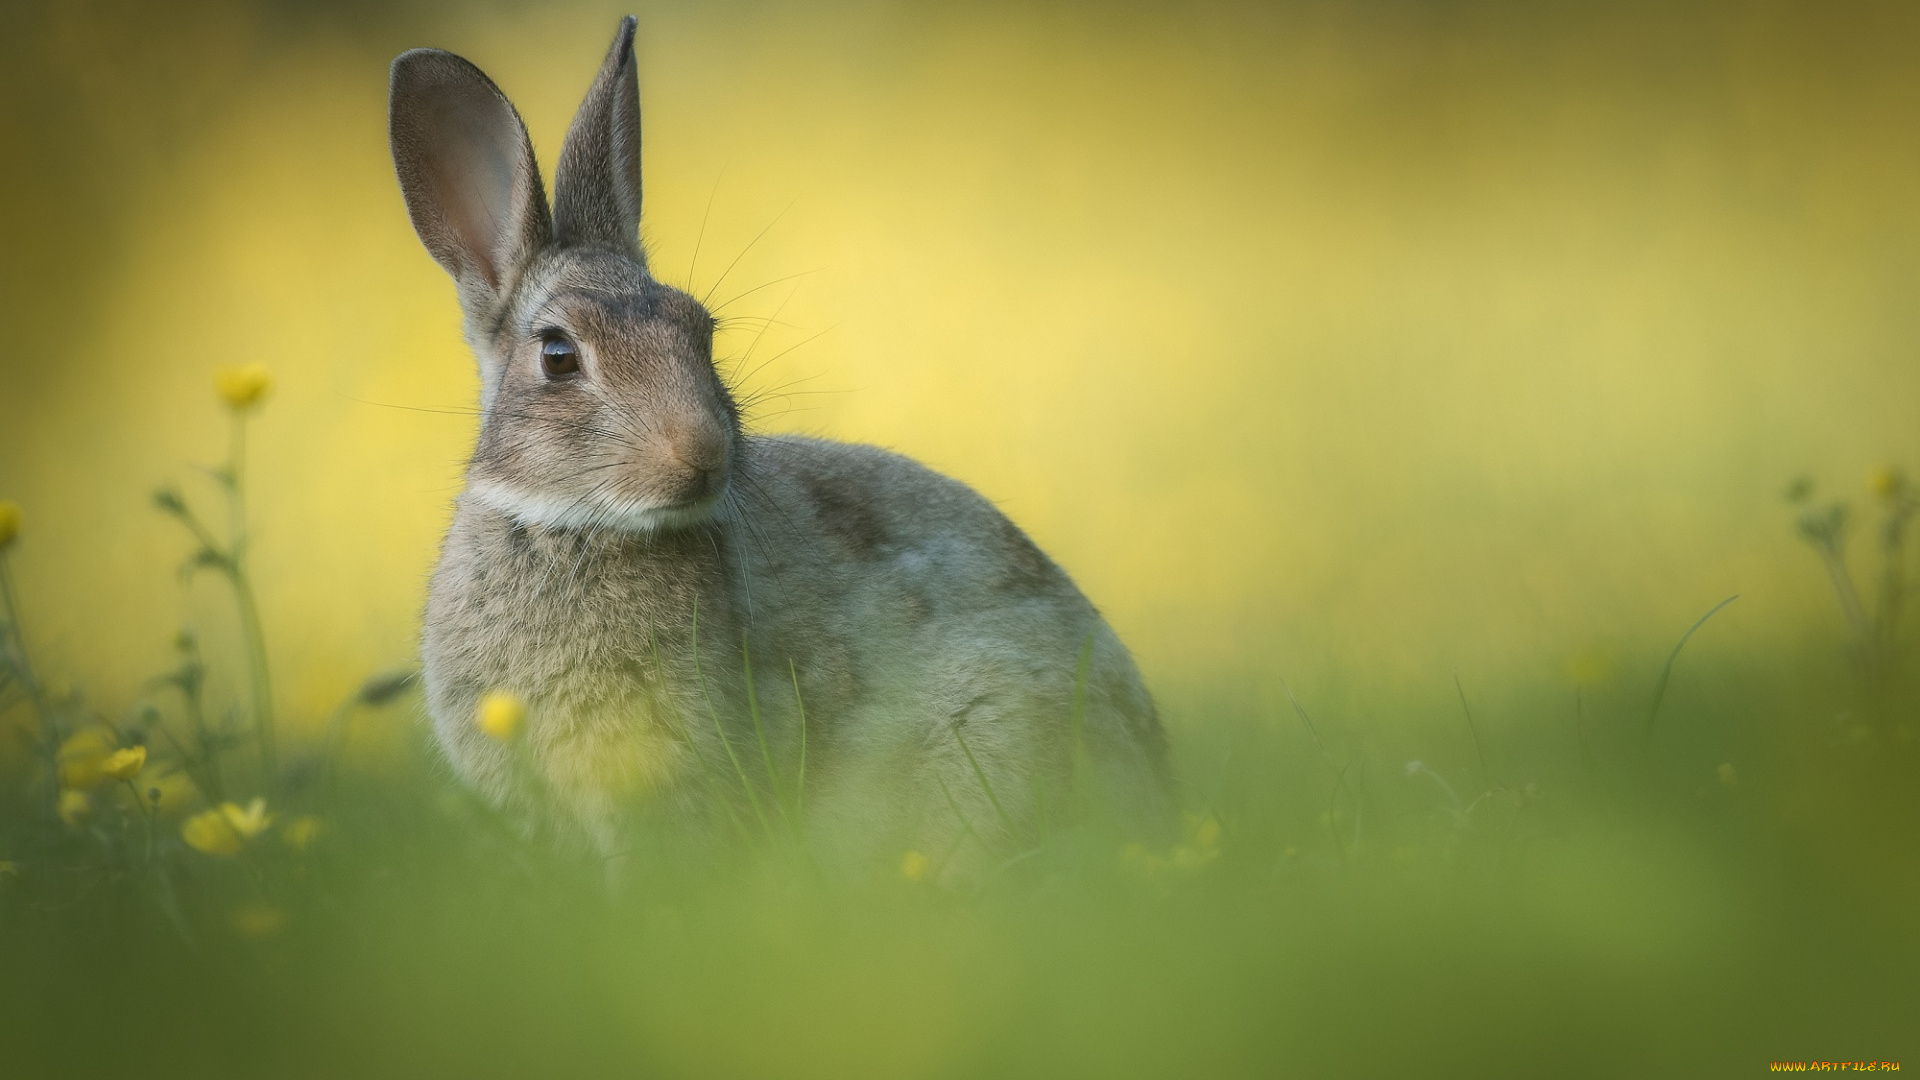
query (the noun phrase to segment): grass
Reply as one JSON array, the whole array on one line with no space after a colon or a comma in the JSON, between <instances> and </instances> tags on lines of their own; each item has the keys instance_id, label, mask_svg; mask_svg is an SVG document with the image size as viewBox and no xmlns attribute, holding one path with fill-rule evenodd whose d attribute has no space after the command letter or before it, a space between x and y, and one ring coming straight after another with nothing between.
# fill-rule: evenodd
<instances>
[{"instance_id":1,"label":"grass","mask_svg":"<svg viewBox=\"0 0 1920 1080\"><path fill-rule=\"evenodd\" d=\"M419 762L398 778L345 773L327 833L300 852L276 838L227 861L177 849L168 886L141 877L139 852L116 845L15 853L26 880L9 883L0 947L9 959L0 1029L30 1075L409 1075L944 1076L1381 1074L1730 1075L1776 1058L1901 1055L1912 1036L1912 925L1892 910L1911 901L1911 880L1775 826L1765 779L1644 789L1623 758L1614 790L1543 787L1531 800L1492 798L1463 813L1430 782L1370 756L1365 820L1318 821L1328 773L1269 717L1213 717L1183 740L1184 758L1208 760L1243 726L1239 768L1203 794L1221 826L1211 849L1130 859L1087 836L1056 830L1044 851L977 885L943 888L904 879L890 863L852 880L795 874L780 839L718 852L685 849L669 834L642 837L625 890L610 895L594 860L523 841L514 828ZM1913 806L1893 796L1903 775L1854 746L1818 764L1887 792L1874 812L1833 807L1812 836L1868 826L1884 860Z\"/></svg>"},{"instance_id":2,"label":"grass","mask_svg":"<svg viewBox=\"0 0 1920 1080\"><path fill-rule=\"evenodd\" d=\"M955 852L904 853L846 873L815 873L797 831L775 827L717 711L727 762L701 760L701 783L742 790L757 824L718 848L659 828L638 831L617 890L596 858L536 840L446 777L426 740L408 673L377 675L341 703L308 744L267 738L267 713L208 718L200 691L207 664L190 638L147 709L116 718L45 698L8 588L3 702L35 750L5 789L0 838L0 1051L8 1076L735 1076L824 1077L1420 1075L1743 1076L1778 1060L1912 1060L1916 1047L1920 789L1920 694L1903 674L1897 591L1854 619L1847 668L1807 653L1695 663L1682 650L1728 600L1681 634L1656 676L1573 688L1453 684L1467 730L1432 730L1413 759L1343 705L1338 684L1270 709L1231 703L1233 687L1161 681L1188 818L1183 839L1164 848L1122 843L1096 821L1053 814L990 872L958 881L941 875ZM404 759L373 768L343 750L356 720L412 725ZM777 771L754 699L749 709L776 814L797 827L806 777ZM135 776L105 779L75 741L85 731L151 754ZM953 734L1010 837L1002 806L957 727ZM1078 728L1092 641L1083 643L1069 723ZM214 553L244 578L242 530ZM1837 538L1811 539L1836 582ZM259 793L272 820L236 804Z\"/></svg>"}]
</instances>

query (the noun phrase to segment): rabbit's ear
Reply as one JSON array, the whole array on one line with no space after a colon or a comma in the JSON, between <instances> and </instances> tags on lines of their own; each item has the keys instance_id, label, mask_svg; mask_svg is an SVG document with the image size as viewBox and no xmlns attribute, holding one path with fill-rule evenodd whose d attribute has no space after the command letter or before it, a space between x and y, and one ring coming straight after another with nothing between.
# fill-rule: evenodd
<instances>
[{"instance_id":1,"label":"rabbit's ear","mask_svg":"<svg viewBox=\"0 0 1920 1080\"><path fill-rule=\"evenodd\" d=\"M440 50L418 49L402 54L392 64L390 88L390 142L402 191L414 226L429 253L456 279L467 306L493 301L552 235L549 210L526 130L513 106L487 76L463 58Z\"/></svg>"},{"instance_id":2,"label":"rabbit's ear","mask_svg":"<svg viewBox=\"0 0 1920 1080\"><path fill-rule=\"evenodd\" d=\"M641 206L640 120L636 66L633 48L636 19L630 15L621 22L609 52L565 139L555 175L555 239L563 244L596 247L614 251L644 262L637 235Z\"/></svg>"}]
</instances>

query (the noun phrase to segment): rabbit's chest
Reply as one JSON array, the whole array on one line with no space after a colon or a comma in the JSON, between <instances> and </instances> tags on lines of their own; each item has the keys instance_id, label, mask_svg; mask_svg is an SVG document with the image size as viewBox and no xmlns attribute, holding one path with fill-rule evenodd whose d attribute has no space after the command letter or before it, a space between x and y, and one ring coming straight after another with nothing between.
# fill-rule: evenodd
<instances>
[{"instance_id":1,"label":"rabbit's chest","mask_svg":"<svg viewBox=\"0 0 1920 1080\"><path fill-rule=\"evenodd\" d=\"M439 652L468 670L468 677L512 689L524 695L557 698L590 698L631 695L658 683L664 675L664 659L691 636L697 596L618 570L605 570L569 582L569 567L555 566L532 578L493 575L454 585L443 598L436 588L434 628L444 647Z\"/></svg>"},{"instance_id":2,"label":"rabbit's chest","mask_svg":"<svg viewBox=\"0 0 1920 1080\"><path fill-rule=\"evenodd\" d=\"M432 580L422 651L432 681L473 694L505 689L545 708L559 723L590 727L602 722L571 718L650 715L693 680L689 663L696 635L711 640L729 624L715 575L705 572L704 551L666 553L651 545L620 537L535 534L506 528L470 537L451 536Z\"/></svg>"},{"instance_id":3,"label":"rabbit's chest","mask_svg":"<svg viewBox=\"0 0 1920 1080\"><path fill-rule=\"evenodd\" d=\"M450 545L434 575L422 645L429 704L442 745L468 778L499 795L516 787L517 768L532 769L540 791L585 823L600 817L610 801L673 787L687 772L684 716L691 715L693 675L677 659L688 653L696 604L704 624L710 616L698 592L628 565L596 563L574 551L570 559L510 548L470 551ZM521 751L486 737L473 721L481 698L495 690L513 694L527 705Z\"/></svg>"}]
</instances>

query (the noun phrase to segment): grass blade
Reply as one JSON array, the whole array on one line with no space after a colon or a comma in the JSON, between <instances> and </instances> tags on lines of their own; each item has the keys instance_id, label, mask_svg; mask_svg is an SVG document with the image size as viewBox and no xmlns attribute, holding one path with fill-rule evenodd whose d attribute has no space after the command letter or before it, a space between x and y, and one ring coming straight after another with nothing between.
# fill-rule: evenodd
<instances>
[{"instance_id":1,"label":"grass blade","mask_svg":"<svg viewBox=\"0 0 1920 1080\"><path fill-rule=\"evenodd\" d=\"M743 837L749 834L733 802L720 788L717 768L709 760L679 714L677 708L661 689L656 688L652 696L659 707L661 719L668 725L669 731L691 749L700 766L702 776L710 793L725 810L736 831ZM649 641L654 655L656 678L664 679L665 666L660 654L656 633L649 627Z\"/></svg>"},{"instance_id":2,"label":"grass blade","mask_svg":"<svg viewBox=\"0 0 1920 1080\"><path fill-rule=\"evenodd\" d=\"M752 670L748 637L743 630L742 637L742 650L749 711L777 809L790 828L797 832L797 823L788 807L765 733L757 699Z\"/></svg>"},{"instance_id":3,"label":"grass blade","mask_svg":"<svg viewBox=\"0 0 1920 1080\"><path fill-rule=\"evenodd\" d=\"M692 628L692 656L698 681L716 731L719 737L757 820L766 836L772 838L773 831L750 780L744 770L721 721L702 671L698 650L698 602L696 597L693 605Z\"/></svg>"},{"instance_id":4,"label":"grass blade","mask_svg":"<svg viewBox=\"0 0 1920 1080\"><path fill-rule=\"evenodd\" d=\"M1001 804L992 786L964 738L959 725L954 724L952 731L966 758L994 810L1010 837L1014 834L1014 826L1012 820Z\"/></svg>"},{"instance_id":5,"label":"grass blade","mask_svg":"<svg viewBox=\"0 0 1920 1080\"><path fill-rule=\"evenodd\" d=\"M940 862L934 869L932 876L938 882L941 873L951 861L966 838L971 837L984 848L988 847L972 825L969 818L953 796L943 777L936 771L934 776L949 806L960 823L961 831L952 842Z\"/></svg>"},{"instance_id":6,"label":"grass blade","mask_svg":"<svg viewBox=\"0 0 1920 1080\"><path fill-rule=\"evenodd\" d=\"M1666 660L1658 680L1646 720L1644 742L1646 749L1650 752L1655 732L1655 726L1659 710L1664 698L1675 662L1690 638L1715 614L1739 598L1737 593L1717 604L1692 625L1682 636Z\"/></svg>"},{"instance_id":7,"label":"grass blade","mask_svg":"<svg viewBox=\"0 0 1920 1080\"><path fill-rule=\"evenodd\" d=\"M1453 674L1453 678L1469 731L1472 739L1483 781L1496 788L1502 787L1493 776L1486 762L1481 741L1457 670Z\"/></svg>"},{"instance_id":8,"label":"grass blade","mask_svg":"<svg viewBox=\"0 0 1920 1080\"><path fill-rule=\"evenodd\" d=\"M1293 708L1309 732L1324 758L1330 762L1331 758L1312 720L1291 688L1283 674L1279 677L1285 692Z\"/></svg>"},{"instance_id":9,"label":"grass blade","mask_svg":"<svg viewBox=\"0 0 1920 1080\"><path fill-rule=\"evenodd\" d=\"M808 726L801 692L797 677L797 670L791 658L789 662L791 676L794 688L800 723L800 743L798 773L796 783L795 799L797 812L804 818L805 783L806 779Z\"/></svg>"}]
</instances>

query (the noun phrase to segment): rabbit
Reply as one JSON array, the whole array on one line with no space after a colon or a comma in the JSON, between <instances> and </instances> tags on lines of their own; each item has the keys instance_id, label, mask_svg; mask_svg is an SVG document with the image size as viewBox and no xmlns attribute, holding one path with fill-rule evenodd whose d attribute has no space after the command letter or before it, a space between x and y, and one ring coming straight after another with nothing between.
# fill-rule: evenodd
<instances>
[{"instance_id":1,"label":"rabbit","mask_svg":"<svg viewBox=\"0 0 1920 1080\"><path fill-rule=\"evenodd\" d=\"M868 838L886 851L1008 850L1065 807L1058 794L1079 782L1145 830L1170 814L1166 737L1131 654L1066 573L987 500L963 484L885 449L798 436L750 434L712 358L715 318L689 294L655 279L638 239L642 188L634 18L625 18L564 140L550 208L524 124L501 90L470 62L443 50L409 50L391 65L390 142L403 197L418 238L453 279L480 377L480 431L429 586L420 646L426 701L437 742L459 778L496 804L608 853L621 849L636 807L710 827L781 828L801 817L806 832ZM488 736L474 721L480 701L498 691L525 702L525 733L511 743Z\"/></svg>"}]
</instances>

